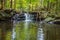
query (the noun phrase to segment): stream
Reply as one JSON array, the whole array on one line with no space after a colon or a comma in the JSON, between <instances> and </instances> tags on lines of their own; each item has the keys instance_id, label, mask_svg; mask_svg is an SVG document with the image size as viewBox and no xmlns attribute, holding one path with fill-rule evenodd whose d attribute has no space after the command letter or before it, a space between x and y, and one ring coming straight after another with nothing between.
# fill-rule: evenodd
<instances>
[{"instance_id":1,"label":"stream","mask_svg":"<svg viewBox=\"0 0 60 40\"><path fill-rule=\"evenodd\" d=\"M22 19L21 21L19 18L9 21L1 21L0 24L0 40L60 40L60 30L59 32L60 28L60 25L52 24L45 23L41 23L38 21L33 21L33 18L31 18L31 15L27 13L24 14L25 18L24 20ZM15 18L14 16L13 18ZM16 15L16 17L17 17L17 16ZM23 21L22 22L22 20L23 20Z\"/></svg>"}]
</instances>

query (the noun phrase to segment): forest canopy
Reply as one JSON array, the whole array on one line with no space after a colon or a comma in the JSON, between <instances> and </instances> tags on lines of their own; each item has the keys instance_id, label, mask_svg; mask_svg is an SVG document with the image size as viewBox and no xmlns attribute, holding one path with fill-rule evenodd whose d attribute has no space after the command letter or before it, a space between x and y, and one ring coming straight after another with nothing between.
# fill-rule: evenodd
<instances>
[{"instance_id":1,"label":"forest canopy","mask_svg":"<svg viewBox=\"0 0 60 40\"><path fill-rule=\"evenodd\" d=\"M60 16L60 0L0 0L0 9L12 9L16 10L29 11L37 11L41 12L42 11L48 12L48 16L54 16L55 17Z\"/></svg>"},{"instance_id":2,"label":"forest canopy","mask_svg":"<svg viewBox=\"0 0 60 40\"><path fill-rule=\"evenodd\" d=\"M17 9L29 10L30 8L32 10L33 8L33 10L44 7L51 6L52 6L56 5L56 2L59 6L60 5L59 2L59 0L0 0L0 6L5 6L3 7L7 9L9 8L16 9ZM2 5L2 4L3 4L4 5Z\"/></svg>"}]
</instances>

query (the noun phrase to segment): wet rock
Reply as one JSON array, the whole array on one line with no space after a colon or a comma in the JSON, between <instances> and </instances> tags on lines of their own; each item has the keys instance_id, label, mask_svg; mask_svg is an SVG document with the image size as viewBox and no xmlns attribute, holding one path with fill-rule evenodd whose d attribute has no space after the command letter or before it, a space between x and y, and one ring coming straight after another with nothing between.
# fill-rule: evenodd
<instances>
[{"instance_id":1,"label":"wet rock","mask_svg":"<svg viewBox=\"0 0 60 40\"><path fill-rule=\"evenodd\" d=\"M10 10L11 9L6 9L1 11L0 12L0 20L11 20L14 15L15 15L16 11Z\"/></svg>"},{"instance_id":2,"label":"wet rock","mask_svg":"<svg viewBox=\"0 0 60 40\"><path fill-rule=\"evenodd\" d=\"M17 20L18 21L25 20L25 18L24 13L20 14L19 13L15 14L12 18L12 20Z\"/></svg>"},{"instance_id":3,"label":"wet rock","mask_svg":"<svg viewBox=\"0 0 60 40\"><path fill-rule=\"evenodd\" d=\"M40 21L39 15L38 14L40 13L36 12L31 12L29 13L33 16L33 20L36 21Z\"/></svg>"},{"instance_id":4,"label":"wet rock","mask_svg":"<svg viewBox=\"0 0 60 40\"><path fill-rule=\"evenodd\" d=\"M48 23L53 24L59 24L60 26L60 20L56 20L52 21L48 22Z\"/></svg>"},{"instance_id":5,"label":"wet rock","mask_svg":"<svg viewBox=\"0 0 60 40\"><path fill-rule=\"evenodd\" d=\"M52 22L55 24L60 24L60 21L54 21L56 22Z\"/></svg>"},{"instance_id":6,"label":"wet rock","mask_svg":"<svg viewBox=\"0 0 60 40\"><path fill-rule=\"evenodd\" d=\"M56 17L55 19L60 19L60 17Z\"/></svg>"},{"instance_id":7,"label":"wet rock","mask_svg":"<svg viewBox=\"0 0 60 40\"><path fill-rule=\"evenodd\" d=\"M5 13L10 13L14 10L12 9L7 9L3 10Z\"/></svg>"},{"instance_id":8,"label":"wet rock","mask_svg":"<svg viewBox=\"0 0 60 40\"><path fill-rule=\"evenodd\" d=\"M49 17L44 20L44 21L48 22L54 20L56 18L53 18Z\"/></svg>"}]
</instances>

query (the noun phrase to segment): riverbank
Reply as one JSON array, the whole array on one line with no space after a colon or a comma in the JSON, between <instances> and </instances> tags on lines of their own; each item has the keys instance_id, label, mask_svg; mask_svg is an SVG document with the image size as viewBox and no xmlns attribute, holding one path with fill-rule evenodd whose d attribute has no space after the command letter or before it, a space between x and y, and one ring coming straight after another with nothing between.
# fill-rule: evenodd
<instances>
[{"instance_id":1,"label":"riverbank","mask_svg":"<svg viewBox=\"0 0 60 40\"><path fill-rule=\"evenodd\" d=\"M28 12L29 14L34 15L35 20L34 18L34 20L40 21L44 21L43 20L47 22L53 21L57 19L57 20L60 19L60 17L54 17L55 15L54 16L50 15L49 17L49 13L45 12ZM17 15L23 16L20 14L28 13L26 12L23 11L23 12L10 9L5 9L7 10L0 10L0 20L11 20L12 19L14 15L19 14ZM32 17L31 16L31 18L32 18Z\"/></svg>"}]
</instances>

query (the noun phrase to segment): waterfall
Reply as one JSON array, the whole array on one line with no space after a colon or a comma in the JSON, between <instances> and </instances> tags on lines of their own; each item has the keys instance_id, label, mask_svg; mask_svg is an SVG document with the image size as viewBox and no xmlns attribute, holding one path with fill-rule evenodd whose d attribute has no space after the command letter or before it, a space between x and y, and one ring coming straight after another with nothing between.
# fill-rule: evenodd
<instances>
[{"instance_id":1,"label":"waterfall","mask_svg":"<svg viewBox=\"0 0 60 40\"><path fill-rule=\"evenodd\" d=\"M25 24L24 28L24 32L26 36L25 35L26 40L29 40L29 35L28 31L29 27L29 24L31 20L31 18L30 14L26 13L25 14L25 21L24 26Z\"/></svg>"},{"instance_id":2,"label":"waterfall","mask_svg":"<svg viewBox=\"0 0 60 40\"><path fill-rule=\"evenodd\" d=\"M31 15L29 13L25 13L25 21L31 21Z\"/></svg>"}]
</instances>

